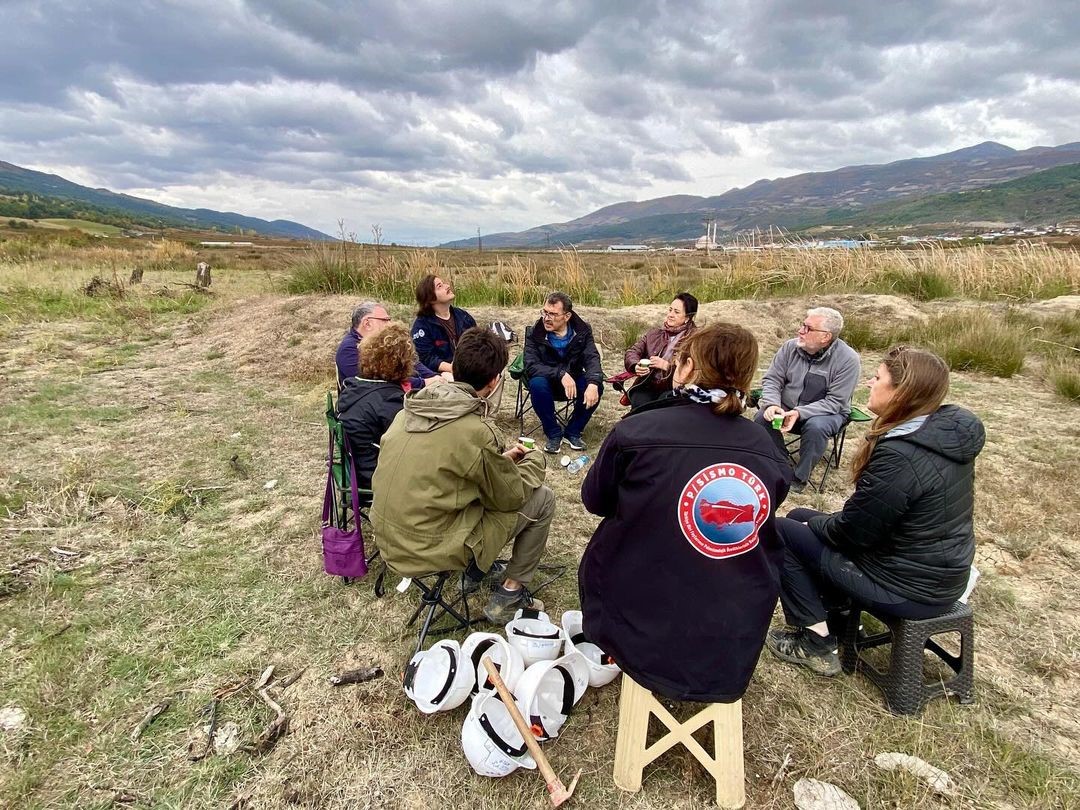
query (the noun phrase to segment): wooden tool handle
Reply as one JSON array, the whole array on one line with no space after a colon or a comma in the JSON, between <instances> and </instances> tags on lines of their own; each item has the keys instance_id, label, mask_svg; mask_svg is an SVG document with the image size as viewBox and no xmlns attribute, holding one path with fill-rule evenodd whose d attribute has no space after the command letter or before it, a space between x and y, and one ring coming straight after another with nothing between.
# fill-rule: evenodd
<instances>
[{"instance_id":1,"label":"wooden tool handle","mask_svg":"<svg viewBox=\"0 0 1080 810\"><path fill-rule=\"evenodd\" d=\"M506 707L533 758L536 762L545 779L549 784L559 781L531 730L521 713L512 695L507 688L498 670L489 657L485 655L482 660L492 682Z\"/></svg>"}]
</instances>

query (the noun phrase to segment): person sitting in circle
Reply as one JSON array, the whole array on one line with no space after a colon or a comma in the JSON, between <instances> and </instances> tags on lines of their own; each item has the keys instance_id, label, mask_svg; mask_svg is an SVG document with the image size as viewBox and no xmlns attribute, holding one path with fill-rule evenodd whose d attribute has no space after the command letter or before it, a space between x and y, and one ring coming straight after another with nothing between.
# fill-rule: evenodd
<instances>
[{"instance_id":1,"label":"person sitting in circle","mask_svg":"<svg viewBox=\"0 0 1080 810\"><path fill-rule=\"evenodd\" d=\"M430 274L424 276L417 285L415 292L418 308L412 328L412 338L421 363L438 373L452 374L452 363L457 343L461 335L468 329L477 325L474 319L466 310L452 306L455 294L450 284L438 276Z\"/></svg>"},{"instance_id":2,"label":"person sitting in circle","mask_svg":"<svg viewBox=\"0 0 1080 810\"><path fill-rule=\"evenodd\" d=\"M338 402L339 418L343 425L356 466L359 488L370 489L379 454L378 443L398 412L402 409L407 383L417 362L417 356L408 332L403 325L391 323L372 336L365 339L363 345L363 377L357 376L346 378Z\"/></svg>"},{"instance_id":3,"label":"person sitting in circle","mask_svg":"<svg viewBox=\"0 0 1080 810\"><path fill-rule=\"evenodd\" d=\"M636 408L653 401L672 390L673 358L678 344L697 329L694 319L698 309L698 299L687 291L677 294L671 302L662 325L647 330L632 347L625 352L624 363L627 371L636 375L636 381L625 391L632 407Z\"/></svg>"},{"instance_id":4,"label":"person sitting in circle","mask_svg":"<svg viewBox=\"0 0 1080 810\"><path fill-rule=\"evenodd\" d=\"M742 417L758 358L758 344L752 333L736 324L716 322L680 340L673 358L674 395L643 405L618 422L603 443L581 490L585 508L604 518L586 547L578 572L584 636L604 650L638 684L672 699L729 703L741 697L756 665L777 599L783 550L774 530L774 512L787 495L792 473L784 453L775 446L764 427Z\"/></svg>"},{"instance_id":5,"label":"person sitting in circle","mask_svg":"<svg viewBox=\"0 0 1080 810\"><path fill-rule=\"evenodd\" d=\"M983 425L973 413L956 405L942 405L950 384L946 362L932 352L897 346L886 355L870 382L869 409L876 414L866 442L853 462L854 491L841 510L830 515L802 507L777 520L777 529L786 547L780 598L789 628L770 631L766 644L776 657L828 676L841 672L836 640L827 623L829 609L846 607L849 599L885 615L909 619L929 619L947 612L965 590L975 550L973 527L974 462L986 439Z\"/></svg>"}]
</instances>

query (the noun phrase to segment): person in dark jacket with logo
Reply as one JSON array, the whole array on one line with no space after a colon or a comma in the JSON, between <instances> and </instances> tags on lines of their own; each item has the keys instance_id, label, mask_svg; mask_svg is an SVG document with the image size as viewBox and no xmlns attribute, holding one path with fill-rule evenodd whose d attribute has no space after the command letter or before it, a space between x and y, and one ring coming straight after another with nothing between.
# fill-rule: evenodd
<instances>
[{"instance_id":1,"label":"person in dark jacket with logo","mask_svg":"<svg viewBox=\"0 0 1080 810\"><path fill-rule=\"evenodd\" d=\"M632 386L627 386L626 395L632 407L638 407L655 400L672 390L672 378L674 366L674 353L680 341L692 334L696 327L695 318L698 308L698 299L687 291L676 295L670 304L662 325L648 330L624 354L624 364L627 371L634 374L636 378Z\"/></svg>"},{"instance_id":2,"label":"person in dark jacket with logo","mask_svg":"<svg viewBox=\"0 0 1080 810\"><path fill-rule=\"evenodd\" d=\"M798 508L776 523L786 547L781 599L789 629L770 631L767 646L778 657L826 676L840 673L836 639L827 626L827 609L844 606L848 599L898 618L925 619L945 613L965 591L975 550L973 527L974 461L986 441L983 425L973 413L954 405L942 405L950 384L946 362L930 352L899 346L888 353L870 382L869 407L876 415L865 444L853 463L854 492L839 512L828 514Z\"/></svg>"},{"instance_id":3,"label":"person in dark jacket with logo","mask_svg":"<svg viewBox=\"0 0 1080 810\"><path fill-rule=\"evenodd\" d=\"M544 447L545 452L558 453L564 432L555 415L555 401L574 401L574 408L565 430L565 438L572 450L585 450L582 433L598 404L602 390L603 373L599 353L594 341L590 325L573 312L573 300L565 293L556 291L547 296L542 311L542 316L526 334L524 353L524 368L533 407L542 424L547 440Z\"/></svg>"},{"instance_id":4,"label":"person in dark jacket with logo","mask_svg":"<svg viewBox=\"0 0 1080 810\"><path fill-rule=\"evenodd\" d=\"M455 294L450 284L438 276L428 274L421 279L416 288L417 315L412 326L412 338L421 363L438 373L451 373L455 347L461 335L468 329L476 325L474 318L465 310L452 306Z\"/></svg>"},{"instance_id":5,"label":"person in dark jacket with logo","mask_svg":"<svg viewBox=\"0 0 1080 810\"><path fill-rule=\"evenodd\" d=\"M406 383L416 363L416 354L408 333L402 324L391 324L364 341L363 362L364 377L355 376L346 379L338 401L339 418L343 425L356 466L359 487L369 490L379 454L379 441L403 405Z\"/></svg>"},{"instance_id":6,"label":"person in dark jacket with logo","mask_svg":"<svg viewBox=\"0 0 1080 810\"><path fill-rule=\"evenodd\" d=\"M604 518L585 550L578 573L584 636L604 650L636 683L672 699L727 703L740 699L755 668L778 596L783 549L774 529L774 512L787 495L792 474L784 453L775 446L764 427L741 417L757 365L758 342L747 329L727 322L703 327L681 341L675 355L674 395L642 406L617 423L604 442L581 490L585 508Z\"/></svg>"}]
</instances>

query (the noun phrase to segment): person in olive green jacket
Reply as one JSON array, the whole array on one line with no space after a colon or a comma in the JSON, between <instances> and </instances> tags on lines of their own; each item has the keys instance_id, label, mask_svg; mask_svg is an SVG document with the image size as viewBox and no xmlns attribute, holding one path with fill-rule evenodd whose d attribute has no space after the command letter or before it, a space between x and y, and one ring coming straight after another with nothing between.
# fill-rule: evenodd
<instances>
[{"instance_id":1,"label":"person in olive green jacket","mask_svg":"<svg viewBox=\"0 0 1080 810\"><path fill-rule=\"evenodd\" d=\"M544 608L527 587L535 573L545 547L555 504L554 492L544 484L543 457L519 444L504 450L488 414L488 397L499 387L508 356L505 340L476 326L464 332L457 345L453 362L454 382L411 392L381 441L378 463L372 481L374 500L371 514L377 545L388 567L401 576L417 576L448 570L465 572L464 589L473 591L491 570L504 544L513 539L513 548L501 587L496 587L484 612L490 621L508 622L521 607Z\"/></svg>"}]
</instances>

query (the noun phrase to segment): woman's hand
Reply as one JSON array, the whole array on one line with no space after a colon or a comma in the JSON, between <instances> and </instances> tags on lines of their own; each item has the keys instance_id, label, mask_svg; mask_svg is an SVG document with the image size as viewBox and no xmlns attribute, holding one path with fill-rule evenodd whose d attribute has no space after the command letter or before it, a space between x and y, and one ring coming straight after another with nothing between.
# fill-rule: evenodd
<instances>
[{"instance_id":1,"label":"woman's hand","mask_svg":"<svg viewBox=\"0 0 1080 810\"><path fill-rule=\"evenodd\" d=\"M671 367L670 361L666 360L659 356L654 355L650 357L651 364L650 368L658 370L665 373L669 371Z\"/></svg>"}]
</instances>

